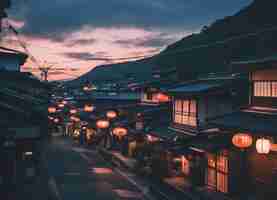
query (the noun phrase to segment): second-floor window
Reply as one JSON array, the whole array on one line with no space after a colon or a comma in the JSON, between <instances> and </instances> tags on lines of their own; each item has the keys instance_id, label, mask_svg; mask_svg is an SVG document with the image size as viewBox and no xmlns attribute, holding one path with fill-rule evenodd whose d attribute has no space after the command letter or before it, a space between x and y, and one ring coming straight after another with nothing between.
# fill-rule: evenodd
<instances>
[{"instance_id":1,"label":"second-floor window","mask_svg":"<svg viewBox=\"0 0 277 200\"><path fill-rule=\"evenodd\" d=\"M196 114L196 101L194 100L175 100L174 103L174 112L173 116L174 122L178 124L182 124L191 126L195 126L197 125Z\"/></svg>"},{"instance_id":2,"label":"second-floor window","mask_svg":"<svg viewBox=\"0 0 277 200\"><path fill-rule=\"evenodd\" d=\"M257 97L277 97L277 81L254 81L254 96Z\"/></svg>"}]
</instances>

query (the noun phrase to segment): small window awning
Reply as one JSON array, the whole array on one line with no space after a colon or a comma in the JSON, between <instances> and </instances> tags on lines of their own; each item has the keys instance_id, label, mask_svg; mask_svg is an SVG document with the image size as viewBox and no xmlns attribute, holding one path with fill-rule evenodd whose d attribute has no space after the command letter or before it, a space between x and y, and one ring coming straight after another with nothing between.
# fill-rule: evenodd
<instances>
[{"instance_id":1,"label":"small window awning","mask_svg":"<svg viewBox=\"0 0 277 200\"><path fill-rule=\"evenodd\" d=\"M230 114L226 115L222 117L209 121L209 124L211 124L219 128L224 129L238 131L242 131L249 132L255 134L270 134L277 135L277 114L264 113L245 111L239 111L241 112L237 112Z\"/></svg>"},{"instance_id":2,"label":"small window awning","mask_svg":"<svg viewBox=\"0 0 277 200\"><path fill-rule=\"evenodd\" d=\"M178 133L169 129L168 126L169 125L161 125L163 126L156 127L149 131L147 134L158 137L162 139L169 140L173 140L177 135L178 137Z\"/></svg>"},{"instance_id":3,"label":"small window awning","mask_svg":"<svg viewBox=\"0 0 277 200\"><path fill-rule=\"evenodd\" d=\"M183 145L178 145L174 146L169 150L172 152L179 155L183 154L184 155L193 153L202 154L208 152L216 152L221 150L230 148L232 146L231 141L231 135L214 135L211 137L198 137L188 138L187 143Z\"/></svg>"}]
</instances>

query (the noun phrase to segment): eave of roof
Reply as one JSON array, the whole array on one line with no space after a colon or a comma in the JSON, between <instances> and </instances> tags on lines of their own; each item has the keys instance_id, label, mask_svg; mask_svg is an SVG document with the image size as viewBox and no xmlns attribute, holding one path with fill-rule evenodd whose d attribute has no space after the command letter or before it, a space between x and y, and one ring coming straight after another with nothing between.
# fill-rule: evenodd
<instances>
[{"instance_id":1,"label":"eave of roof","mask_svg":"<svg viewBox=\"0 0 277 200\"><path fill-rule=\"evenodd\" d=\"M239 111L241 112L237 112L223 116L223 117L219 118L209 121L209 124L211 124L219 128L228 130L239 131L249 132L255 134L270 134L277 135L277 114L268 114L259 112Z\"/></svg>"}]
</instances>

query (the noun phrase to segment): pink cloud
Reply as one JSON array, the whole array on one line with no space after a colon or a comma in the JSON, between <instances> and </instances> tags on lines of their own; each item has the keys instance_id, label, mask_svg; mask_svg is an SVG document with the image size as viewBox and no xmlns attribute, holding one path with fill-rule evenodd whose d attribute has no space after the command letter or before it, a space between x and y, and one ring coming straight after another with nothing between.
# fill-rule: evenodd
<instances>
[{"instance_id":1,"label":"pink cloud","mask_svg":"<svg viewBox=\"0 0 277 200\"><path fill-rule=\"evenodd\" d=\"M49 79L53 80L73 78L81 75L89 71L98 65L112 63L115 61L93 60L85 60L67 56L65 55L76 54L80 54L85 53L94 55L98 52L102 52L103 57L114 58L131 57L145 55L150 55L159 50L155 47L147 46L138 46L134 48L130 48L116 43L117 40L135 40L147 38L155 38L162 34L158 31L147 31L143 29L135 28L99 28L93 29L85 26L83 29L70 35L62 41L55 41L47 38L43 38L27 36L21 36L22 40L26 41L27 46L32 55L37 59L40 64L46 61L50 63L55 63L55 67L60 68L69 68L63 72L65 73L50 73ZM21 69L26 71L26 66L30 67L37 68L38 63L34 63L29 60ZM15 48L19 48L19 46L15 44L8 44ZM32 72L39 77L39 73L37 70ZM178 37L176 34L176 40L180 38L181 33ZM71 68L79 69L74 71L70 70ZM17 23L18 27L20 24L18 21ZM75 45L69 45L67 44L74 44Z\"/></svg>"}]
</instances>

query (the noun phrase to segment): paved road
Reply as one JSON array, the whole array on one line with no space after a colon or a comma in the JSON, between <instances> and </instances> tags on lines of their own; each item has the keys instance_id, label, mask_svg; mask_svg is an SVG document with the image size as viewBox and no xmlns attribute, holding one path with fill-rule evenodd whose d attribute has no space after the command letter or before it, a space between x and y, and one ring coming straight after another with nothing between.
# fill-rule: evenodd
<instances>
[{"instance_id":1,"label":"paved road","mask_svg":"<svg viewBox=\"0 0 277 200\"><path fill-rule=\"evenodd\" d=\"M51 188L58 200L117 200L121 199L125 200L132 199L144 199L143 192L129 182L128 178L124 177L115 170L111 168L109 164L104 161L95 151L81 148L74 144L71 140L57 137L52 139L50 143L47 145L46 160L48 171L50 178L49 183Z\"/></svg>"}]
</instances>

